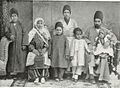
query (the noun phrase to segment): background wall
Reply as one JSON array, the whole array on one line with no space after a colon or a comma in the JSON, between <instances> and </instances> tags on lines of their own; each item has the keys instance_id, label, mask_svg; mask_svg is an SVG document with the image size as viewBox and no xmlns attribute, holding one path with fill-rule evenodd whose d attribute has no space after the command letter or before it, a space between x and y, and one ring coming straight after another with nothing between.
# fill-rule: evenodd
<instances>
[{"instance_id":1,"label":"background wall","mask_svg":"<svg viewBox=\"0 0 120 88\"><path fill-rule=\"evenodd\" d=\"M94 14L96 10L101 10L103 12L104 16L104 25L108 28L112 28L113 31L116 35L119 40L120 40L120 25L119 27L120 21L120 2L85 2L75 1L77 2L69 1L56 1L58 2L54 1L50 2L51 1L45 2L47 1L34 1L33 4L33 20L37 17L41 17L45 20L47 27L48 25L49 30L53 29L56 21L62 18L63 18L62 10L64 5L67 4L71 6L72 10L72 18L74 18L77 22L79 27L83 29L83 31L84 31L89 27L93 25L93 20Z\"/></svg>"}]
</instances>

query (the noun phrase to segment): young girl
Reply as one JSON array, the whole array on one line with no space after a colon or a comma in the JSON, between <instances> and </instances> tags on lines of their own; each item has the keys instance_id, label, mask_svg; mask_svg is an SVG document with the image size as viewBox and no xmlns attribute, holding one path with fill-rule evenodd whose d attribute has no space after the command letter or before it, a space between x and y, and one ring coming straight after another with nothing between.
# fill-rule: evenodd
<instances>
[{"instance_id":1,"label":"young girl","mask_svg":"<svg viewBox=\"0 0 120 88\"><path fill-rule=\"evenodd\" d=\"M94 55L99 57L97 59L98 68L96 72L96 73L100 74L99 77L99 81L103 81L103 80L107 82L110 80L110 75L109 71L108 60L110 60L110 57L114 57L113 47L111 45L111 40L110 42L111 37L110 34L105 35L104 31L100 30L102 31L99 31L99 34L95 41L96 41L94 49Z\"/></svg>"},{"instance_id":2,"label":"young girl","mask_svg":"<svg viewBox=\"0 0 120 88\"><path fill-rule=\"evenodd\" d=\"M44 83L45 81L45 77L49 76L48 75L48 69L51 63L50 64L50 59L48 57L48 48L49 44L48 43L50 39L50 35L48 30L43 19L42 18L38 18L36 19L35 20L35 21L33 29L29 32L28 37L29 35L29 52L33 52L34 53L33 56L34 54L33 59L34 63L29 66L28 67L28 79L30 80L34 80L35 83L38 83L39 82L39 78L41 78L41 83ZM28 54L27 61L29 62L29 59L32 57L28 56L31 54ZM25 63L28 64L29 64L29 63Z\"/></svg>"},{"instance_id":3,"label":"young girl","mask_svg":"<svg viewBox=\"0 0 120 88\"><path fill-rule=\"evenodd\" d=\"M69 53L69 45L67 39L63 34L63 24L61 22L57 22L55 25L55 31L56 31L55 35L53 35L51 42L51 48L49 54L50 56L51 54L51 62L52 60L51 65L54 69L54 76L56 81L60 81L58 80L62 81L63 79L63 75L65 71L66 68L68 67L67 62L68 57Z\"/></svg>"},{"instance_id":4,"label":"young girl","mask_svg":"<svg viewBox=\"0 0 120 88\"><path fill-rule=\"evenodd\" d=\"M82 71L83 73L83 68L85 65L85 60L84 56L85 54L85 50L89 53L90 53L90 49L89 51L88 46L85 40L83 38L82 40L82 35L83 33L81 29L79 28L75 28L73 32L74 34L74 38L72 42L70 53L70 55L72 62L71 60L72 65L72 69L73 77L72 77L75 82L77 82L78 78L78 75L81 75Z\"/></svg>"}]
</instances>

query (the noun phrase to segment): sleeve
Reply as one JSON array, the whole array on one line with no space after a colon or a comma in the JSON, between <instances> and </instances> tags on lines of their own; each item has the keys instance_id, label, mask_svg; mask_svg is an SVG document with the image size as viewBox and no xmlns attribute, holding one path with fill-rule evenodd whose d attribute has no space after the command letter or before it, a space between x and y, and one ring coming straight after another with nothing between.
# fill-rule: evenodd
<instances>
[{"instance_id":1,"label":"sleeve","mask_svg":"<svg viewBox=\"0 0 120 88\"><path fill-rule=\"evenodd\" d=\"M84 42L84 46L87 52L91 52L90 51L86 42L85 40Z\"/></svg>"},{"instance_id":2,"label":"sleeve","mask_svg":"<svg viewBox=\"0 0 120 88\"><path fill-rule=\"evenodd\" d=\"M52 52L52 48L53 38L51 38L49 42L48 54L48 56L51 56Z\"/></svg>"},{"instance_id":3,"label":"sleeve","mask_svg":"<svg viewBox=\"0 0 120 88\"><path fill-rule=\"evenodd\" d=\"M65 36L65 55L69 55L69 43L67 38Z\"/></svg>"},{"instance_id":4,"label":"sleeve","mask_svg":"<svg viewBox=\"0 0 120 88\"><path fill-rule=\"evenodd\" d=\"M78 27L77 23L74 19L74 26L75 28Z\"/></svg>"},{"instance_id":5,"label":"sleeve","mask_svg":"<svg viewBox=\"0 0 120 88\"><path fill-rule=\"evenodd\" d=\"M28 47L29 49L29 51L31 51L35 49L35 45L34 38L33 38Z\"/></svg>"},{"instance_id":6,"label":"sleeve","mask_svg":"<svg viewBox=\"0 0 120 88\"><path fill-rule=\"evenodd\" d=\"M22 44L23 46L28 45L28 34L25 30L22 24L20 23L21 24L22 32Z\"/></svg>"},{"instance_id":7,"label":"sleeve","mask_svg":"<svg viewBox=\"0 0 120 88\"><path fill-rule=\"evenodd\" d=\"M12 34L10 29L7 25L5 28L5 34L6 38L10 39L10 38Z\"/></svg>"},{"instance_id":8,"label":"sleeve","mask_svg":"<svg viewBox=\"0 0 120 88\"><path fill-rule=\"evenodd\" d=\"M75 48L74 40L74 38L71 43L70 50L70 56L74 56L75 51L74 46Z\"/></svg>"},{"instance_id":9,"label":"sleeve","mask_svg":"<svg viewBox=\"0 0 120 88\"><path fill-rule=\"evenodd\" d=\"M85 40L87 43L88 44L92 43L91 42L89 39L90 30L88 29L87 29L83 36Z\"/></svg>"},{"instance_id":10,"label":"sleeve","mask_svg":"<svg viewBox=\"0 0 120 88\"><path fill-rule=\"evenodd\" d=\"M114 46L117 42L117 38L113 32L112 34L111 42Z\"/></svg>"}]
</instances>

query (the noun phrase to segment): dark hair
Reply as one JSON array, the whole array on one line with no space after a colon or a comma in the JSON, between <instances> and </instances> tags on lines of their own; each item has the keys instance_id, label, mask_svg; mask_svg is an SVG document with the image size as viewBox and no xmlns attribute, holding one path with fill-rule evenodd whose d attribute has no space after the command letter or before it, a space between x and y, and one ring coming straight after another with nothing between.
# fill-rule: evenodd
<instances>
[{"instance_id":1,"label":"dark hair","mask_svg":"<svg viewBox=\"0 0 120 88\"><path fill-rule=\"evenodd\" d=\"M10 11L10 16L12 16L12 14L17 14L15 15L19 16L17 9L13 8L11 8Z\"/></svg>"},{"instance_id":2,"label":"dark hair","mask_svg":"<svg viewBox=\"0 0 120 88\"><path fill-rule=\"evenodd\" d=\"M65 10L69 10L69 11L71 15L71 7L68 5L64 5L63 10L63 14Z\"/></svg>"},{"instance_id":3,"label":"dark hair","mask_svg":"<svg viewBox=\"0 0 120 88\"><path fill-rule=\"evenodd\" d=\"M55 25L55 30L57 27L61 27L63 30L63 24L61 22L57 22Z\"/></svg>"},{"instance_id":4,"label":"dark hair","mask_svg":"<svg viewBox=\"0 0 120 88\"><path fill-rule=\"evenodd\" d=\"M81 29L78 27L74 29L73 32L74 36L75 36L77 31L80 31L82 36L83 32L82 29Z\"/></svg>"}]
</instances>

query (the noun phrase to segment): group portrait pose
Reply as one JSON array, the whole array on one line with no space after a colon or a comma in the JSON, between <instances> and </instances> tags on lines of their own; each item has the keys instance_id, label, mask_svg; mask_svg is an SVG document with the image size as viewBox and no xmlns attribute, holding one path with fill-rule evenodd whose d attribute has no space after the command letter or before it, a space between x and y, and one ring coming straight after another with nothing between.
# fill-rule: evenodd
<instances>
[{"instance_id":1,"label":"group portrait pose","mask_svg":"<svg viewBox=\"0 0 120 88\"><path fill-rule=\"evenodd\" d=\"M103 24L104 15L102 11L95 11L93 21L93 25L84 31L83 30L78 24L76 20L71 17L72 12L71 7L70 5L64 5L63 8L62 12L63 18L57 20L51 33L50 29L46 26L46 22L44 18L41 18L41 16L37 17L33 22L33 26L28 33L26 33L24 28L21 23L19 19L19 12L14 8L10 9L10 15L11 21L9 22L9 26L5 27L5 34L0 43L1 43L2 47L1 48L2 52L0 62L0 73L2 76L3 74L5 79L26 79L31 82L38 83L44 83L49 80L47 79L51 79L57 82L64 81L62 80L68 79L76 83L77 81L81 79L85 82L85 81L89 81L90 83L95 84L96 80L102 83L111 83L111 80L110 75L113 73L118 76L118 79L120 79L120 73L117 67L119 64L120 58L116 58L116 50L116 46L119 42L116 36L111 29L108 29L102 25ZM52 77L50 77L51 75L52 73Z\"/></svg>"}]
</instances>

